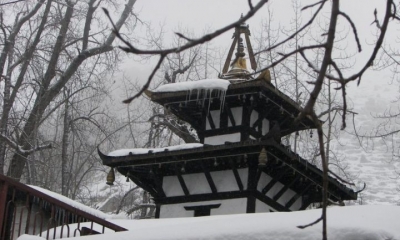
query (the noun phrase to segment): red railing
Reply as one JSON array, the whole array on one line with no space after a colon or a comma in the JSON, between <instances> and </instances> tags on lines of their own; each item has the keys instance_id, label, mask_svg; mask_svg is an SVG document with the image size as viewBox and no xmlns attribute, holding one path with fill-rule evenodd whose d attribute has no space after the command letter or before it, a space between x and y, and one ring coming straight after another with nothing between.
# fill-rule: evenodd
<instances>
[{"instance_id":1,"label":"red railing","mask_svg":"<svg viewBox=\"0 0 400 240\"><path fill-rule=\"evenodd\" d=\"M94 215L63 202L42 192L23 184L3 175L0 175L0 240L13 240L23 234L38 235L47 239L52 239L66 237L70 237L94 234L101 234L106 231L126 231L126 229Z\"/></svg>"}]
</instances>

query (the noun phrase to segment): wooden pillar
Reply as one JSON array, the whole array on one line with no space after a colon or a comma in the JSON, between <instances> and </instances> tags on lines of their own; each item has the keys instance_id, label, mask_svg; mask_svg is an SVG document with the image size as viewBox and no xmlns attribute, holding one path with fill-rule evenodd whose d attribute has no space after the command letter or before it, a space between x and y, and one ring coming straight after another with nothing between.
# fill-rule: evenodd
<instances>
[{"instance_id":1,"label":"wooden pillar","mask_svg":"<svg viewBox=\"0 0 400 240\"><path fill-rule=\"evenodd\" d=\"M247 204L246 213L255 213L256 205L256 200L257 182L257 169L258 171L257 164L253 161L249 161L248 183L247 190L249 192L249 196L247 198Z\"/></svg>"},{"instance_id":2,"label":"wooden pillar","mask_svg":"<svg viewBox=\"0 0 400 240\"><path fill-rule=\"evenodd\" d=\"M4 229L6 224L6 218L5 214L7 202L8 184L7 182L0 182L0 239L5 239L5 236L3 236L3 233L5 233Z\"/></svg>"}]
</instances>

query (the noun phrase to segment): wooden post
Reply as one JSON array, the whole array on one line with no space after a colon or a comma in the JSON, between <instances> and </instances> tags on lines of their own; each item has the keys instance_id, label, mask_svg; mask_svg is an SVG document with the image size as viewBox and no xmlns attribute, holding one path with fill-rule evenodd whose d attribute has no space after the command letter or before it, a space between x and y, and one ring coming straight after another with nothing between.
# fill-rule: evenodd
<instances>
[{"instance_id":1,"label":"wooden post","mask_svg":"<svg viewBox=\"0 0 400 240\"><path fill-rule=\"evenodd\" d=\"M5 214L7 201L8 185L8 183L4 181L5 182L0 182L0 239L4 239L6 237L4 236L3 235L3 229L5 228L6 222L6 218Z\"/></svg>"}]
</instances>

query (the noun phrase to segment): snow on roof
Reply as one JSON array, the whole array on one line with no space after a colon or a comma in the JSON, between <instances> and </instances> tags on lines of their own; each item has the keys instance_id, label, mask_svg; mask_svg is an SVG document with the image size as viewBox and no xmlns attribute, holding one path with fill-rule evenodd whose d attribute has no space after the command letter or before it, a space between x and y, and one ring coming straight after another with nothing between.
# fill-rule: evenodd
<instances>
[{"instance_id":1,"label":"snow on roof","mask_svg":"<svg viewBox=\"0 0 400 240\"><path fill-rule=\"evenodd\" d=\"M196 89L210 90L213 89L225 91L227 90L230 83L228 80L216 79L203 79L205 80L191 81L181 82L162 85L152 91L155 92L169 92L186 91L190 91Z\"/></svg>"},{"instance_id":2,"label":"snow on roof","mask_svg":"<svg viewBox=\"0 0 400 240\"><path fill-rule=\"evenodd\" d=\"M203 144L197 143L188 143L190 144L185 144L160 148L144 148L126 149L122 149L113 151L109 153L108 152L108 156L117 157L122 156L126 156L130 154L146 154L150 151L154 153L156 152L173 151L188 149L197 148L203 147Z\"/></svg>"},{"instance_id":3,"label":"snow on roof","mask_svg":"<svg viewBox=\"0 0 400 240\"><path fill-rule=\"evenodd\" d=\"M222 240L229 239L254 240L258 239L267 240L273 240L277 239L284 240L306 240L321 239L322 235L322 231L321 222L305 229L299 229L297 226L311 223L321 216L321 209L309 210L293 212L282 212L247 214L227 215L206 217L162 219L140 220L119 220L114 222L130 230L126 232L108 233L101 235L86 236L81 238L73 238L76 240L80 239L85 240L107 240L111 239L126 240L134 239L149 240L167 240L171 239L176 240L183 239L188 240L195 239ZM400 229L398 219L400 212L400 206L381 206L366 205L362 206L336 207L328 207L328 238L337 240L392 239L400 239ZM44 240L42 238L23 235L17 240Z\"/></svg>"},{"instance_id":4,"label":"snow on roof","mask_svg":"<svg viewBox=\"0 0 400 240\"><path fill-rule=\"evenodd\" d=\"M104 213L99 210L94 209L85 205L75 201L69 198L59 194L43 188L37 186L29 185L29 187L34 188L34 189L52 197L69 205L75 208L95 216L100 218L103 219L111 218L113 216Z\"/></svg>"}]
</instances>

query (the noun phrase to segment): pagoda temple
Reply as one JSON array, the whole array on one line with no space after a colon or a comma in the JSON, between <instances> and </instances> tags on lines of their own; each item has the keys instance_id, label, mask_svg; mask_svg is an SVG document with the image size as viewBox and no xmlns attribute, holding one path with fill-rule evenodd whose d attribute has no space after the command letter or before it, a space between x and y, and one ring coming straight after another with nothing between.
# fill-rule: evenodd
<instances>
[{"instance_id":1,"label":"pagoda temple","mask_svg":"<svg viewBox=\"0 0 400 240\"><path fill-rule=\"evenodd\" d=\"M247 68L245 49L247 49L251 69L255 71L257 67L250 41L250 33L248 25L243 24L235 28L232 44L223 70L218 79L208 79L196 81L167 84L145 93L151 100L163 106L168 111L191 125L197 132L200 142L162 148L148 149L126 149L114 151L106 155L99 151L103 164L112 168L111 175L115 169L152 195L156 208L156 218L186 217L230 214L305 210L310 204L322 201L322 171L281 143L281 138L289 134L304 130L310 130L316 127L311 119L305 117L299 123L295 123L295 118L302 110L301 106L272 85L268 69L262 73L255 79ZM328 196L330 201L357 200L357 193L330 176L328 181ZM112 185L112 177L107 180Z\"/></svg>"}]
</instances>

